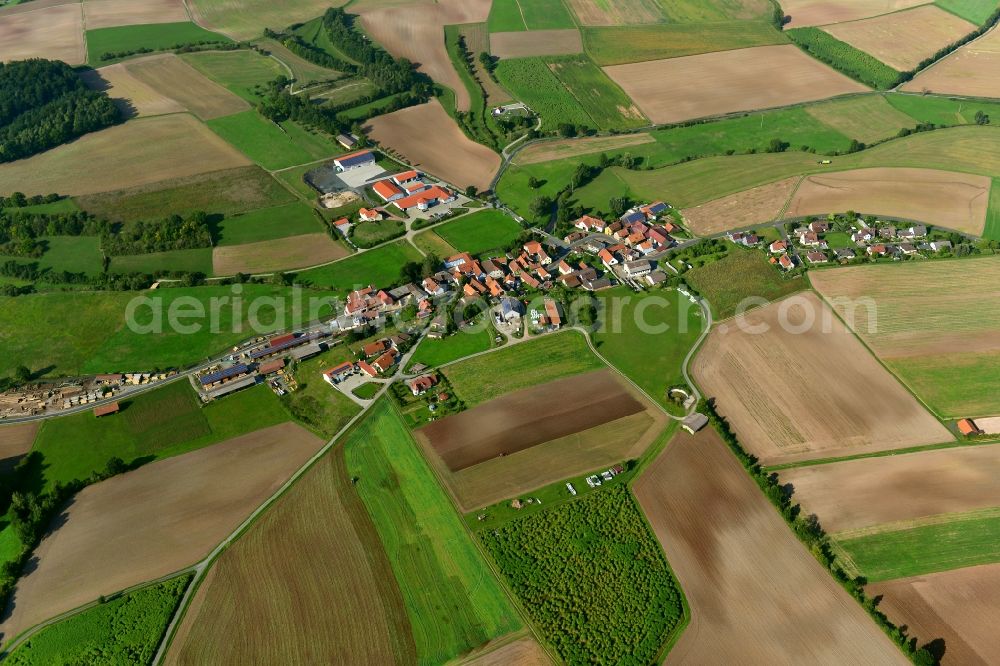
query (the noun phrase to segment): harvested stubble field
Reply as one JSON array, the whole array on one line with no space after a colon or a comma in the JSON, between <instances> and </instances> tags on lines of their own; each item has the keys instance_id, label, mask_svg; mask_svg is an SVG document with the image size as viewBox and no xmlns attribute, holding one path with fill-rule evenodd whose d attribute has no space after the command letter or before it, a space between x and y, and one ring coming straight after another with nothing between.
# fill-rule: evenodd
<instances>
[{"instance_id":1,"label":"harvested stubble field","mask_svg":"<svg viewBox=\"0 0 1000 666\"><path fill-rule=\"evenodd\" d=\"M752 226L773 221L779 218L786 204L800 182L802 177L795 176L753 188L680 211L691 231L699 235L708 236L728 230Z\"/></svg>"},{"instance_id":2,"label":"harvested stubble field","mask_svg":"<svg viewBox=\"0 0 1000 666\"><path fill-rule=\"evenodd\" d=\"M506 456L542 443L587 430L600 425L641 412L645 409L609 370L599 370L586 374L557 380L511 393L479 405L474 408L432 423L417 430L453 473L495 458Z\"/></svg>"},{"instance_id":3,"label":"harvested stubble field","mask_svg":"<svg viewBox=\"0 0 1000 666\"><path fill-rule=\"evenodd\" d=\"M481 653L473 655L466 660L461 662L463 666L509 666L515 664L519 666L550 666L551 661L546 653L532 636L528 635L506 643L494 649L486 649Z\"/></svg>"},{"instance_id":4,"label":"harvested stubble field","mask_svg":"<svg viewBox=\"0 0 1000 666\"><path fill-rule=\"evenodd\" d=\"M623 25L657 23L664 21L665 17L661 7L657 0L625 0L613 3L600 0L568 0L568 3L582 25L593 26Z\"/></svg>"},{"instance_id":5,"label":"harvested stubble field","mask_svg":"<svg viewBox=\"0 0 1000 666\"><path fill-rule=\"evenodd\" d=\"M569 30L545 30L491 33L490 38L490 52L495 56L502 58L574 54L583 52L583 45L580 32L574 28Z\"/></svg>"},{"instance_id":6,"label":"harvested stubble field","mask_svg":"<svg viewBox=\"0 0 1000 666\"><path fill-rule=\"evenodd\" d=\"M963 46L947 57L925 70L901 88L903 91L944 93L975 97L1000 97L1000 77L995 76L1000 67L1000 27L995 27L988 33L974 41Z\"/></svg>"},{"instance_id":7,"label":"harvested stubble field","mask_svg":"<svg viewBox=\"0 0 1000 666\"><path fill-rule=\"evenodd\" d=\"M759 46L787 43L788 39L768 23L761 21L724 21L705 23L666 23L613 27L589 27L583 29L583 37L587 52L598 65L615 65Z\"/></svg>"},{"instance_id":8,"label":"harvested stubble field","mask_svg":"<svg viewBox=\"0 0 1000 666\"><path fill-rule=\"evenodd\" d=\"M1000 414L1000 395L995 389L996 373L1000 366L1000 258L981 258L961 262L908 262L900 266L882 265L814 272L812 284L835 308L867 345L933 409L942 415L958 417ZM851 307L852 303L864 303L870 298L877 308ZM915 288L914 285L933 285L933 288Z\"/></svg>"},{"instance_id":9,"label":"harvested stubble field","mask_svg":"<svg viewBox=\"0 0 1000 666\"><path fill-rule=\"evenodd\" d=\"M343 6L346 0L285 0L281 2L270 0L193 0L190 5L191 12L197 17L200 24L239 40L244 40L259 37L265 28L280 30L293 23L306 21L322 14L329 7Z\"/></svg>"},{"instance_id":10,"label":"harvested stubble field","mask_svg":"<svg viewBox=\"0 0 1000 666\"><path fill-rule=\"evenodd\" d=\"M606 67L605 72L619 84L653 122L664 124L746 110L768 108L821 99L868 90L864 86L811 58L794 45L778 45L758 47Z\"/></svg>"},{"instance_id":11,"label":"harvested stubble field","mask_svg":"<svg viewBox=\"0 0 1000 666\"><path fill-rule=\"evenodd\" d=\"M785 15L790 17L790 22L785 26L791 28L823 25L863 19L926 4L928 0L854 0L848 3L837 0L783 0L781 6Z\"/></svg>"},{"instance_id":12,"label":"harvested stubble field","mask_svg":"<svg viewBox=\"0 0 1000 666\"><path fill-rule=\"evenodd\" d=\"M806 176L794 193L783 216L787 219L853 210L861 214L885 215L903 219L924 221L973 235L982 235L984 227L992 182L990 177L928 169L902 168L870 168L820 175Z\"/></svg>"},{"instance_id":13,"label":"harvested stubble field","mask_svg":"<svg viewBox=\"0 0 1000 666\"><path fill-rule=\"evenodd\" d=\"M429 76L436 82L446 86L455 92L456 108L461 111L469 111L471 103L469 93L456 72L447 51L443 37L443 29L445 25L485 22L489 16L491 0L442 0L433 4L417 3L403 3L395 6L379 2L365 3L351 10L361 15L361 23L368 34L394 56L406 58L418 65L418 69ZM451 142L445 137L434 143L447 145ZM422 131L417 137L423 139L428 135Z\"/></svg>"},{"instance_id":14,"label":"harvested stubble field","mask_svg":"<svg viewBox=\"0 0 1000 666\"><path fill-rule=\"evenodd\" d=\"M472 184L481 190L488 189L493 176L500 167L501 159L495 152L469 139L435 98L429 102L374 118L366 129L372 139L403 156L406 161L421 170L434 175L462 189Z\"/></svg>"},{"instance_id":15,"label":"harvested stubble field","mask_svg":"<svg viewBox=\"0 0 1000 666\"><path fill-rule=\"evenodd\" d=\"M28 422L28 423L0 426L0 472L12 468L22 456L30 451L40 424L36 422Z\"/></svg>"},{"instance_id":16,"label":"harvested stubble field","mask_svg":"<svg viewBox=\"0 0 1000 666\"><path fill-rule=\"evenodd\" d=\"M896 624L909 626L910 634L918 637L918 644L939 638L944 640L945 651L941 663L945 666L984 666L1000 662L1000 643L996 639L996 601L1000 596L1000 564L988 564L885 582L870 585L866 590L870 596L882 596L880 608Z\"/></svg>"},{"instance_id":17,"label":"harvested stubble field","mask_svg":"<svg viewBox=\"0 0 1000 666\"><path fill-rule=\"evenodd\" d=\"M248 159L213 133L194 117L183 113L159 117L139 119L87 135L73 142L23 160L0 165L0 191L21 191L28 195L55 192L68 195L85 195L146 185L160 181L191 176L250 164Z\"/></svg>"},{"instance_id":18,"label":"harvested stubble field","mask_svg":"<svg viewBox=\"0 0 1000 666\"><path fill-rule=\"evenodd\" d=\"M733 322L716 328L705 342L693 365L692 373L708 397L716 399L719 413L726 417L748 451L767 465L888 450L952 441L952 435L918 403L868 351L821 300L810 292L785 299L736 318Z\"/></svg>"},{"instance_id":19,"label":"harvested stubble field","mask_svg":"<svg viewBox=\"0 0 1000 666\"><path fill-rule=\"evenodd\" d=\"M184 61L173 54L161 54L130 61L126 66L129 72L137 79L165 96L174 100L203 120L207 120L240 112L249 109L248 103L222 86L210 80Z\"/></svg>"},{"instance_id":20,"label":"harvested stubble field","mask_svg":"<svg viewBox=\"0 0 1000 666\"><path fill-rule=\"evenodd\" d=\"M183 0L96 0L84 0L83 7L87 29L94 29L127 25L166 23L189 21L189 17Z\"/></svg>"},{"instance_id":21,"label":"harvested stubble field","mask_svg":"<svg viewBox=\"0 0 1000 666\"><path fill-rule=\"evenodd\" d=\"M863 20L825 26L823 30L838 39L868 53L898 71L908 71L914 69L923 61L976 29L975 25L931 4Z\"/></svg>"},{"instance_id":22,"label":"harvested stubble field","mask_svg":"<svg viewBox=\"0 0 1000 666\"><path fill-rule=\"evenodd\" d=\"M125 64L119 63L81 73L81 78L89 88L108 93L125 117L160 115L184 111L185 107L177 101L167 96L135 77Z\"/></svg>"},{"instance_id":23,"label":"harvested stubble field","mask_svg":"<svg viewBox=\"0 0 1000 666\"><path fill-rule=\"evenodd\" d=\"M375 663L412 663L417 658L403 601L377 534L347 475L341 447L325 456L244 535L219 558L196 593L166 656L167 664L239 664L272 662Z\"/></svg>"},{"instance_id":24,"label":"harvested stubble field","mask_svg":"<svg viewBox=\"0 0 1000 666\"><path fill-rule=\"evenodd\" d=\"M648 132L616 136L600 137L591 137L576 139L565 139L533 144L518 152L513 161L519 165L535 164L624 148L632 146L655 143L655 139Z\"/></svg>"},{"instance_id":25,"label":"harvested stubble field","mask_svg":"<svg viewBox=\"0 0 1000 666\"><path fill-rule=\"evenodd\" d=\"M53 616L125 588L172 573L201 559L323 445L320 439L299 426L287 422L181 456L163 460L83 489L69 506L60 527L44 539L35 552L39 564L19 581L13 596L12 609L0 627L5 640Z\"/></svg>"},{"instance_id":26,"label":"harvested stubble field","mask_svg":"<svg viewBox=\"0 0 1000 666\"><path fill-rule=\"evenodd\" d=\"M872 143L897 135L900 129L914 127L917 121L889 103L883 94L871 94L817 104L809 105L804 110L812 117L848 137L866 143Z\"/></svg>"},{"instance_id":27,"label":"harvested stubble field","mask_svg":"<svg viewBox=\"0 0 1000 666\"><path fill-rule=\"evenodd\" d=\"M1000 449L997 444L943 449L788 469L780 472L781 483L793 485L795 502L801 503L805 512L817 514L825 530L831 533L868 528L889 523L897 523L946 514L954 514L1000 506Z\"/></svg>"},{"instance_id":28,"label":"harvested stubble field","mask_svg":"<svg viewBox=\"0 0 1000 666\"><path fill-rule=\"evenodd\" d=\"M799 542L711 427L694 436L678 434L634 485L635 495L665 551L690 606L691 621L667 656L667 664L746 663L830 664L851 663L907 664L905 657Z\"/></svg>"},{"instance_id":29,"label":"harvested stubble field","mask_svg":"<svg viewBox=\"0 0 1000 666\"><path fill-rule=\"evenodd\" d=\"M38 7L34 2L23 11L12 12L6 9L0 15L0 61L22 60L32 58L45 58L63 61L71 65L82 65L86 60L83 27L83 12L81 4L75 2L71 4Z\"/></svg>"},{"instance_id":30,"label":"harvested stubble field","mask_svg":"<svg viewBox=\"0 0 1000 666\"><path fill-rule=\"evenodd\" d=\"M343 245L331 239L328 234L320 232L243 244L222 246L214 248L212 254L213 272L217 275L233 275L237 273L262 273L315 266L347 257L350 253Z\"/></svg>"}]
</instances>

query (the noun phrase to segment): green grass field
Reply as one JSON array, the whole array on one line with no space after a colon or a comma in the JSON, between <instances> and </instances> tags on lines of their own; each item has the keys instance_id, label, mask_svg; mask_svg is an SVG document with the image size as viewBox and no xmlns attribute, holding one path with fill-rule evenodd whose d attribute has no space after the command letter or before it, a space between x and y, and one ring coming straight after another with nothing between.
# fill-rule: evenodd
<instances>
[{"instance_id":1,"label":"green grass field","mask_svg":"<svg viewBox=\"0 0 1000 666\"><path fill-rule=\"evenodd\" d=\"M805 111L815 119L845 136L869 144L897 135L902 128L915 128L916 120L896 108L888 102L885 95L859 95L806 106Z\"/></svg>"},{"instance_id":2,"label":"green grass field","mask_svg":"<svg viewBox=\"0 0 1000 666\"><path fill-rule=\"evenodd\" d=\"M617 663L640 664L657 663L660 651L684 622L684 597L661 548L631 494L623 484L618 484L525 516L488 531L479 532L479 536L540 631L565 663Z\"/></svg>"},{"instance_id":3,"label":"green grass field","mask_svg":"<svg viewBox=\"0 0 1000 666\"><path fill-rule=\"evenodd\" d=\"M402 236L406 233L406 227L403 221L390 218L378 221L368 222L358 222L351 228L351 238L358 247L369 248Z\"/></svg>"},{"instance_id":4,"label":"green grass field","mask_svg":"<svg viewBox=\"0 0 1000 666\"><path fill-rule=\"evenodd\" d=\"M95 68L116 61L112 59L102 60L102 54L126 52L142 48L147 48L156 51L168 50L174 47L192 43L211 42L232 43L231 39L221 34L206 30L191 22L180 22L103 28L86 31L86 40L89 64Z\"/></svg>"},{"instance_id":5,"label":"green grass field","mask_svg":"<svg viewBox=\"0 0 1000 666\"><path fill-rule=\"evenodd\" d=\"M356 388L351 392L357 397L366 400L370 400L382 389L383 385L378 383L370 382Z\"/></svg>"},{"instance_id":6,"label":"green grass field","mask_svg":"<svg viewBox=\"0 0 1000 666\"><path fill-rule=\"evenodd\" d=\"M721 260L686 271L683 279L711 304L714 320L720 321L733 316L744 299L750 298L774 301L807 287L803 279L785 279L776 268L770 265L762 254L756 251L736 248Z\"/></svg>"},{"instance_id":7,"label":"green grass field","mask_svg":"<svg viewBox=\"0 0 1000 666\"><path fill-rule=\"evenodd\" d=\"M39 267L59 271L65 270L74 273L85 273L91 275L99 275L102 271L102 255L100 249L100 238L96 236L51 236L40 238L46 243L46 251L38 261Z\"/></svg>"},{"instance_id":8,"label":"green grass field","mask_svg":"<svg viewBox=\"0 0 1000 666\"><path fill-rule=\"evenodd\" d=\"M492 639L519 629L521 622L509 603L505 594L473 544L470 536L403 424L388 401L381 401L343 444L349 474L357 479L355 488L373 521L400 587L410 620L420 663L442 663Z\"/></svg>"},{"instance_id":9,"label":"green grass field","mask_svg":"<svg viewBox=\"0 0 1000 666\"><path fill-rule=\"evenodd\" d=\"M172 271L199 272L209 276L213 273L212 248L197 248L195 249L177 250L136 255L118 256L113 257L109 271L113 273L143 273L152 274L162 271L167 272Z\"/></svg>"},{"instance_id":10,"label":"green grass field","mask_svg":"<svg viewBox=\"0 0 1000 666\"><path fill-rule=\"evenodd\" d=\"M604 66L638 62L759 46L788 43L789 39L770 24L762 21L729 21L705 23L670 23L635 26L612 26L586 27L582 29L585 50L598 65Z\"/></svg>"},{"instance_id":11,"label":"green grass field","mask_svg":"<svg viewBox=\"0 0 1000 666\"><path fill-rule=\"evenodd\" d=\"M234 245L276 239L291 236L319 232L323 230L319 219L312 208L302 203L295 202L281 206L258 210L240 215L225 218L218 226L217 244L221 246Z\"/></svg>"},{"instance_id":12,"label":"green grass field","mask_svg":"<svg viewBox=\"0 0 1000 666\"><path fill-rule=\"evenodd\" d=\"M279 76L287 76L288 72L278 61L254 51L240 51L218 52L210 51L185 54L181 57L203 74L253 104L259 102L262 97L254 90L259 86L265 85Z\"/></svg>"},{"instance_id":13,"label":"green grass field","mask_svg":"<svg viewBox=\"0 0 1000 666\"><path fill-rule=\"evenodd\" d=\"M131 592L98 605L46 628L23 644L7 658L9 663L24 666L36 664L151 664L162 638L190 580L190 576L186 575Z\"/></svg>"},{"instance_id":14,"label":"green grass field","mask_svg":"<svg viewBox=\"0 0 1000 666\"><path fill-rule=\"evenodd\" d=\"M488 26L489 32L507 32L522 31L527 29L518 0L494 0L491 7L488 19Z\"/></svg>"},{"instance_id":15,"label":"green grass field","mask_svg":"<svg viewBox=\"0 0 1000 666\"><path fill-rule=\"evenodd\" d=\"M151 185L74 198L79 207L99 217L122 222L153 219L174 214L183 215L198 211L214 214L230 215L291 202L295 198L269 174L257 166L247 166L185 178L163 181Z\"/></svg>"},{"instance_id":16,"label":"green grass field","mask_svg":"<svg viewBox=\"0 0 1000 666\"><path fill-rule=\"evenodd\" d=\"M423 340L412 358L412 362L426 365L432 367L437 367L464 357L490 349L493 343L493 329L487 328L476 333L460 331L451 336L439 339L428 338Z\"/></svg>"},{"instance_id":17,"label":"green grass field","mask_svg":"<svg viewBox=\"0 0 1000 666\"><path fill-rule=\"evenodd\" d=\"M400 282L400 270L405 263L423 259L418 251L409 243L401 241L380 247L323 267L309 270L298 274L299 282L329 289L338 294L345 294L360 286L371 284L379 288Z\"/></svg>"},{"instance_id":18,"label":"green grass field","mask_svg":"<svg viewBox=\"0 0 1000 666\"><path fill-rule=\"evenodd\" d=\"M282 400L292 415L322 437L328 439L333 437L359 410L358 406L340 392L332 388L321 376L325 370L348 360L354 360L354 356L346 346L341 345L314 358L296 365L295 377L300 389L283 397Z\"/></svg>"},{"instance_id":19,"label":"green grass field","mask_svg":"<svg viewBox=\"0 0 1000 666\"><path fill-rule=\"evenodd\" d=\"M311 201L317 197L318 192L304 181L304 175L318 166L314 164L308 164L283 170L274 174L276 178L286 185L290 189L302 198Z\"/></svg>"},{"instance_id":20,"label":"green grass field","mask_svg":"<svg viewBox=\"0 0 1000 666\"><path fill-rule=\"evenodd\" d=\"M469 407L514 391L557 379L605 367L603 363L590 351L583 336L579 332L568 331L549 335L449 366L443 371L456 392Z\"/></svg>"},{"instance_id":21,"label":"green grass field","mask_svg":"<svg viewBox=\"0 0 1000 666\"><path fill-rule=\"evenodd\" d=\"M900 79L900 73L871 55L835 38L821 29L812 27L790 29L785 32L795 43L819 60L866 85L878 89L889 89L898 84Z\"/></svg>"},{"instance_id":22,"label":"green grass field","mask_svg":"<svg viewBox=\"0 0 1000 666\"><path fill-rule=\"evenodd\" d=\"M981 111L993 118L1000 119L1000 103L981 100L966 100L935 96L897 93L885 95L887 101L895 108L921 122L949 126L974 124L976 111Z\"/></svg>"},{"instance_id":23,"label":"green grass field","mask_svg":"<svg viewBox=\"0 0 1000 666\"><path fill-rule=\"evenodd\" d=\"M765 0L658 0L669 22L710 22L739 19L744 20L761 20L770 19L774 10L772 4Z\"/></svg>"},{"instance_id":24,"label":"green grass field","mask_svg":"<svg viewBox=\"0 0 1000 666\"><path fill-rule=\"evenodd\" d=\"M531 30L571 29L577 27L563 0L494 0L488 19L489 32L507 32Z\"/></svg>"},{"instance_id":25,"label":"green grass field","mask_svg":"<svg viewBox=\"0 0 1000 666\"><path fill-rule=\"evenodd\" d=\"M184 379L121 402L122 410L117 414L98 419L89 411L44 421L32 449L43 454L41 490L48 490L56 483L85 478L104 468L109 458L118 457L128 463L135 461L148 462L184 453L289 420L289 416L271 390L263 385L239 392L202 407L188 381Z\"/></svg>"},{"instance_id":26,"label":"green grass field","mask_svg":"<svg viewBox=\"0 0 1000 666\"><path fill-rule=\"evenodd\" d=\"M341 72L317 65L294 54L278 41L267 38L262 38L254 41L259 45L274 55L290 68L294 77L300 85L307 85L311 82L330 80L342 76Z\"/></svg>"},{"instance_id":27,"label":"green grass field","mask_svg":"<svg viewBox=\"0 0 1000 666\"><path fill-rule=\"evenodd\" d=\"M53 202L26 206L17 209L18 211L23 212L50 214L80 211L80 207L75 203L73 199L66 197Z\"/></svg>"},{"instance_id":28,"label":"green grass field","mask_svg":"<svg viewBox=\"0 0 1000 666\"><path fill-rule=\"evenodd\" d=\"M994 352L983 353L955 351L950 353L913 358L887 359L884 364L895 374L938 415L955 418L996 414L1000 412L1000 395L992 390L1000 376L1000 356Z\"/></svg>"},{"instance_id":29,"label":"green grass field","mask_svg":"<svg viewBox=\"0 0 1000 666\"><path fill-rule=\"evenodd\" d=\"M596 349L604 358L637 384L654 400L664 406L669 405L665 390L674 385L684 383L682 372L683 359L693 346L702 330L704 323L700 308L678 293L664 291L649 295L637 295L625 286L599 292L598 297L601 306L602 328L591 336Z\"/></svg>"},{"instance_id":30,"label":"green grass field","mask_svg":"<svg viewBox=\"0 0 1000 666\"><path fill-rule=\"evenodd\" d=\"M1000 178L994 177L990 192L990 198L986 221L983 234L984 238L992 240L1000 241Z\"/></svg>"},{"instance_id":31,"label":"green grass field","mask_svg":"<svg viewBox=\"0 0 1000 666\"><path fill-rule=\"evenodd\" d=\"M284 121L279 126L262 116L254 110L240 113L207 121L207 125L216 133L250 158L268 170L275 170L333 157L345 151L331 139L316 132L311 132L290 121Z\"/></svg>"},{"instance_id":32,"label":"green grass field","mask_svg":"<svg viewBox=\"0 0 1000 666\"><path fill-rule=\"evenodd\" d=\"M566 56L546 59L546 62L561 82L584 110L594 121L597 127L603 129L630 129L646 126L649 122L620 87L614 82L586 56Z\"/></svg>"},{"instance_id":33,"label":"green grass field","mask_svg":"<svg viewBox=\"0 0 1000 666\"><path fill-rule=\"evenodd\" d=\"M425 253L432 254L442 258L448 257L458 253L457 249L445 241L438 235L434 229L430 229L413 236L413 243Z\"/></svg>"},{"instance_id":34,"label":"green grass field","mask_svg":"<svg viewBox=\"0 0 1000 666\"><path fill-rule=\"evenodd\" d=\"M935 0L935 4L940 7L977 25L983 25L993 12L997 10L997 4L996 0Z\"/></svg>"},{"instance_id":35,"label":"green grass field","mask_svg":"<svg viewBox=\"0 0 1000 666\"><path fill-rule=\"evenodd\" d=\"M506 213L491 209L476 212L445 224L435 227L434 232L446 242L456 249L476 255L492 250L504 249L519 237L522 227Z\"/></svg>"},{"instance_id":36,"label":"green grass field","mask_svg":"<svg viewBox=\"0 0 1000 666\"><path fill-rule=\"evenodd\" d=\"M860 571L869 581L874 582L919 575L1000 561L1000 516L981 517L971 514L946 523L924 525L896 531L880 533L837 541L838 546L843 549Z\"/></svg>"},{"instance_id":37,"label":"green grass field","mask_svg":"<svg viewBox=\"0 0 1000 666\"><path fill-rule=\"evenodd\" d=\"M553 130L563 123L587 126L596 126L595 122L549 68L541 58L512 58L501 60L496 70L496 75L501 84L517 98L523 101L541 116L544 130Z\"/></svg>"}]
</instances>

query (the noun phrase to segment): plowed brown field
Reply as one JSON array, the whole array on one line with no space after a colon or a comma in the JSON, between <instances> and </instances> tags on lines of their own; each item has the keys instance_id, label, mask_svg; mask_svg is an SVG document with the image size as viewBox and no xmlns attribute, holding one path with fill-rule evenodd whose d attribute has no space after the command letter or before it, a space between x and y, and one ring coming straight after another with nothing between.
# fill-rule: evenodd
<instances>
[{"instance_id":1,"label":"plowed brown field","mask_svg":"<svg viewBox=\"0 0 1000 666\"><path fill-rule=\"evenodd\" d=\"M791 44L757 47L606 67L605 71L636 103L648 118L657 123L670 123L746 110L770 108L868 90L867 88L810 57L797 47Z\"/></svg>"},{"instance_id":2,"label":"plowed brown field","mask_svg":"<svg viewBox=\"0 0 1000 666\"><path fill-rule=\"evenodd\" d=\"M484 653L472 656L461 663L466 666L547 666L552 663L550 659L532 636L528 635L491 650L487 649Z\"/></svg>"},{"instance_id":3,"label":"plowed brown field","mask_svg":"<svg viewBox=\"0 0 1000 666\"><path fill-rule=\"evenodd\" d=\"M944 640L945 651L941 663L945 666L983 666L1000 663L1000 643L996 635L997 601L1000 597L1000 564L989 564L874 584L867 588L869 595L883 596L880 607L895 624L908 626L910 634L918 637L918 645L940 638Z\"/></svg>"},{"instance_id":4,"label":"plowed brown field","mask_svg":"<svg viewBox=\"0 0 1000 666\"><path fill-rule=\"evenodd\" d=\"M46 619L122 589L175 572L202 559L320 448L324 442L301 427L287 422L174 458L159 461L83 489L67 508L56 531L46 536L33 555L38 564L18 582L9 611L0 627L5 640Z\"/></svg>"},{"instance_id":5,"label":"plowed brown field","mask_svg":"<svg viewBox=\"0 0 1000 666\"><path fill-rule=\"evenodd\" d=\"M989 33L962 47L947 57L922 72L902 87L903 91L944 93L978 97L1000 97L1000 78L996 74L1000 69L1000 27L995 27Z\"/></svg>"},{"instance_id":6,"label":"plowed brown field","mask_svg":"<svg viewBox=\"0 0 1000 666\"><path fill-rule=\"evenodd\" d=\"M693 232L700 235L710 235L731 229L736 229L773 221L780 216L784 206L802 178L797 176L747 190L680 211Z\"/></svg>"},{"instance_id":7,"label":"plowed brown field","mask_svg":"<svg viewBox=\"0 0 1000 666\"><path fill-rule=\"evenodd\" d=\"M407 162L464 190L470 184L482 190L488 189L493 176L501 165L500 156L488 148L472 141L465 135L436 99L427 103L407 108L372 119L366 129L375 141L403 156Z\"/></svg>"},{"instance_id":8,"label":"plowed brown field","mask_svg":"<svg viewBox=\"0 0 1000 666\"><path fill-rule=\"evenodd\" d=\"M712 331L694 362L692 372L707 396L716 399L718 411L728 420L746 448L767 465L911 447L954 440L952 434L922 407L874 357L814 293L805 293L756 309Z\"/></svg>"},{"instance_id":9,"label":"plowed brown field","mask_svg":"<svg viewBox=\"0 0 1000 666\"><path fill-rule=\"evenodd\" d=\"M189 16L182 0L84 0L84 11L87 30L100 28L131 25L164 23L189 21Z\"/></svg>"},{"instance_id":10,"label":"plowed brown field","mask_svg":"<svg viewBox=\"0 0 1000 666\"><path fill-rule=\"evenodd\" d=\"M817 514L825 530L832 533L950 513L959 513L1000 506L1000 445L953 448L803 467L780 471L781 482L794 486L794 501L801 503L806 512Z\"/></svg>"},{"instance_id":11,"label":"plowed brown field","mask_svg":"<svg viewBox=\"0 0 1000 666\"><path fill-rule=\"evenodd\" d=\"M293 236L280 239L228 246L221 246L213 249L213 272L217 275L225 276L240 273L261 273L314 266L334 261L348 256L350 252L341 244L333 240L326 233L316 233Z\"/></svg>"},{"instance_id":12,"label":"plowed brown field","mask_svg":"<svg viewBox=\"0 0 1000 666\"><path fill-rule=\"evenodd\" d=\"M798 541L711 427L694 436L678 434L635 484L634 493L655 532L691 607L691 621L667 656L666 664L905 664L910 663L858 605Z\"/></svg>"},{"instance_id":13,"label":"plowed brown field","mask_svg":"<svg viewBox=\"0 0 1000 666\"><path fill-rule=\"evenodd\" d=\"M789 28L823 25L863 19L925 4L928 0L852 0L848 3L841 0L783 0L781 6L785 15L790 17L790 22L785 25Z\"/></svg>"},{"instance_id":14,"label":"plowed brown field","mask_svg":"<svg viewBox=\"0 0 1000 666\"><path fill-rule=\"evenodd\" d=\"M0 12L0 61L22 60L32 58L43 58L61 60L71 65L80 65L86 61L83 30L83 11L79 3L37 7L32 2L24 11L12 12Z\"/></svg>"},{"instance_id":15,"label":"plowed brown field","mask_svg":"<svg viewBox=\"0 0 1000 666\"><path fill-rule=\"evenodd\" d=\"M807 176L796 191L785 213L786 218L842 212L852 210L862 214L886 215L906 219L923 221L975 235L981 235L984 228L992 181L990 177L928 169L900 168L872 168L818 175Z\"/></svg>"}]
</instances>

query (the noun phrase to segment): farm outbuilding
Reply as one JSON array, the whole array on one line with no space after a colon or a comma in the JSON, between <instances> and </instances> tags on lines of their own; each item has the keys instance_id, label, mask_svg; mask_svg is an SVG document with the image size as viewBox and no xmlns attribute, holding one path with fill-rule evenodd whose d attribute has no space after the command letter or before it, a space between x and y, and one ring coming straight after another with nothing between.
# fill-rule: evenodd
<instances>
[{"instance_id":1,"label":"farm outbuilding","mask_svg":"<svg viewBox=\"0 0 1000 666\"><path fill-rule=\"evenodd\" d=\"M100 417L116 413L120 411L120 406L118 401L98 406L93 409L95 417Z\"/></svg>"}]
</instances>

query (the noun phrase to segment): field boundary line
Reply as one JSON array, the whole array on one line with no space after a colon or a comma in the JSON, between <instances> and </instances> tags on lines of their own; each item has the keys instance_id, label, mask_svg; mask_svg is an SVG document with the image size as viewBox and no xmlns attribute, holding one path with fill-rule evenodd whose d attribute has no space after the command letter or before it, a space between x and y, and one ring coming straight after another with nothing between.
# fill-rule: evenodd
<instances>
[{"instance_id":1,"label":"field boundary line","mask_svg":"<svg viewBox=\"0 0 1000 666\"><path fill-rule=\"evenodd\" d=\"M828 535L839 542L897 532L903 532L928 526L957 523L985 519L1000 518L1000 507L989 507L989 508L932 515L913 519L893 521L867 527L848 529Z\"/></svg>"},{"instance_id":2,"label":"field boundary line","mask_svg":"<svg viewBox=\"0 0 1000 666\"><path fill-rule=\"evenodd\" d=\"M771 221L776 225L780 224L798 191L801 185L808 176L808 175L803 174L798 177L798 180L791 191L788 197L779 211L776 218ZM773 181L777 183L781 181Z\"/></svg>"}]
</instances>

